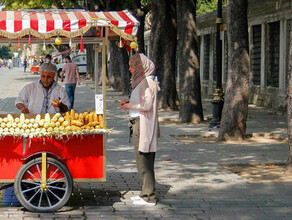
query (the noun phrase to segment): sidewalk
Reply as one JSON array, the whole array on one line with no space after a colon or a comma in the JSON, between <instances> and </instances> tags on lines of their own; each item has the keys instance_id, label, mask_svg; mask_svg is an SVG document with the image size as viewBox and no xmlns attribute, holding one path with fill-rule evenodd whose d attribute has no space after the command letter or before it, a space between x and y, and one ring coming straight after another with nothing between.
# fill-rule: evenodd
<instances>
[{"instance_id":1,"label":"sidewalk","mask_svg":"<svg viewBox=\"0 0 292 220\"><path fill-rule=\"evenodd\" d=\"M158 219L162 218L169 219L265 219L291 219L292 211L292 182L251 183L226 169L221 165L240 164L286 163L289 151L288 142L271 139L263 139L259 138L255 141L245 141L238 143L218 143L212 137L218 133L218 129L208 129L209 121L199 124L182 124L168 122L178 118L178 112L159 112L159 117L161 128L161 136L155 164L157 187L158 205L154 207L148 207L134 206L129 197L138 194L141 187L135 164L132 143L128 143L127 113L120 110L118 100L127 98L120 93L109 90L107 94L107 114L108 126L114 129L114 134L110 134L106 145L107 161L107 181L103 183L86 183L76 185L72 196L69 201L68 205L59 212L51 214L45 214L29 213L17 207L12 206L0 208L0 218L29 219L95 219L99 218L112 219ZM250 105L247 128L247 133L254 134L274 134L278 137L287 137L287 117ZM15 111L13 102L24 79L28 81L37 78L37 76L29 76L18 71L8 80L17 84L16 88L5 84L0 86L0 113ZM77 112L94 109L94 90L92 82L84 82L76 91L76 97L75 108ZM203 98L204 117L211 118L211 110L210 98ZM180 135L194 136L194 139L184 141L173 138ZM1 107L2 101L6 101L5 105Z\"/></svg>"}]
</instances>

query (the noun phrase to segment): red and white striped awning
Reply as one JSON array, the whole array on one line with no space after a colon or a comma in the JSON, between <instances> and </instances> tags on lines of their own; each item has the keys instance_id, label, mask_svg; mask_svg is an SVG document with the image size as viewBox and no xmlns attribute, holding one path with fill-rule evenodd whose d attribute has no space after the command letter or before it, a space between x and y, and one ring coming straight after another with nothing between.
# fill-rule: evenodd
<instances>
[{"instance_id":1,"label":"red and white striped awning","mask_svg":"<svg viewBox=\"0 0 292 220\"><path fill-rule=\"evenodd\" d=\"M139 23L135 17L130 14L127 10L121 11L97 12L92 12L81 10L56 10L42 11L33 10L29 11L0 11L0 35L11 39L25 36L26 35L31 35L40 38L48 38L59 35L71 38L80 36L86 33L90 28L95 26L100 27L109 27L112 31L126 39L133 40L135 35L136 35Z\"/></svg>"}]
</instances>

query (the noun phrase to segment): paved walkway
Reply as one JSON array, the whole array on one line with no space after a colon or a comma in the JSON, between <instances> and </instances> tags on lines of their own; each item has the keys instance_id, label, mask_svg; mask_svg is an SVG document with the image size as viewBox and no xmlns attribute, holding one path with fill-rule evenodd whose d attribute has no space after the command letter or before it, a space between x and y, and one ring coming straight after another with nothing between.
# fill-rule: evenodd
<instances>
[{"instance_id":1,"label":"paved walkway","mask_svg":"<svg viewBox=\"0 0 292 220\"><path fill-rule=\"evenodd\" d=\"M239 143L218 143L210 137L217 134L218 129L208 129L209 121L198 125L172 123L168 122L177 119L178 112L159 112L159 118L161 122L161 137L159 141L159 149L156 159L156 171L157 191L159 202L156 207L148 207L134 206L129 197L139 194L140 186L136 169L132 146L128 141L127 114L119 109L118 100L126 98L117 92L109 91L107 95L107 104L108 126L114 129L114 133L110 135L106 145L107 159L107 181L103 183L83 183L76 186L67 206L57 213L49 214L30 213L15 204L8 204L4 203L0 209L0 218L5 219L96 219L102 217L108 219L158 219L162 218L169 219L277 219L292 219L292 183L252 183L225 169L221 165L236 164L252 164L285 163L287 159L289 150L287 142L263 139L256 141L246 141ZM249 106L248 133L268 135L286 139L286 117L254 106ZM14 101L20 87L39 77L23 73L19 68L10 72L6 69L0 68L0 113L6 113L15 112ZM75 107L78 112L94 108L94 90L92 82L87 82L77 88L77 94ZM175 139L173 135L185 135L189 134L199 138L190 143L184 143ZM206 119L211 117L211 110L210 99L204 98L204 112Z\"/></svg>"}]
</instances>

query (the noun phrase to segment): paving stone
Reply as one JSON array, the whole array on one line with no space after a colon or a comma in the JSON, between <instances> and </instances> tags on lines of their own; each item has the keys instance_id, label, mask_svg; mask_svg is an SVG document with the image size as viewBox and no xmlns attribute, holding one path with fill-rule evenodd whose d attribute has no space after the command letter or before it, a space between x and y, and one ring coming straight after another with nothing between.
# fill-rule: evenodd
<instances>
[{"instance_id":1,"label":"paving stone","mask_svg":"<svg viewBox=\"0 0 292 220\"><path fill-rule=\"evenodd\" d=\"M119 110L117 100L128 98L120 93L108 89L107 100L108 125L114 128L114 132L110 134L106 145L107 157L107 181L99 183L75 183L73 193L67 205L58 212L50 214L44 213L33 215L18 207L4 207L0 205L0 219L10 217L17 219L37 218L46 219L84 219L136 219L219 219L235 220L240 219L288 219L292 214L292 183L251 183L222 167L221 164L251 164L280 162L285 164L289 150L286 143L281 142L272 144L252 142L247 143L225 143L207 142L211 138L205 138L205 142L199 141L189 144L183 144L170 135L202 135L207 136L218 134L218 129L210 129L207 122L199 124L174 124L160 123L162 135L160 139L155 165L156 179L156 190L159 201L156 207L140 207L133 205L130 197L140 194L141 186L136 167L132 144L128 142L127 113ZM14 101L19 89L25 84L40 77L28 74L24 74L21 69L15 69L7 74L4 69L0 67L0 82L5 78L8 83L2 83L0 89L0 113L18 112L14 107ZM287 137L287 128L286 116L272 115L265 109L249 107L249 115L253 120L247 120L247 133L275 133ZM76 87L75 108L79 112L94 108L94 91L92 87L93 83L85 80L83 85ZM203 97L204 115L210 117L212 109L209 97ZM160 111L159 119L178 118L179 112L174 112Z\"/></svg>"}]
</instances>

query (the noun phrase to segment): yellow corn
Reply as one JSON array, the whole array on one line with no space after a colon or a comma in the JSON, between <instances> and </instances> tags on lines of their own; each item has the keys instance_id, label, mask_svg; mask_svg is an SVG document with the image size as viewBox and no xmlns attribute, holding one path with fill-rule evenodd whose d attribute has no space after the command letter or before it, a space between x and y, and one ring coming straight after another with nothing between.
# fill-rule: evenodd
<instances>
[{"instance_id":1,"label":"yellow corn","mask_svg":"<svg viewBox=\"0 0 292 220\"><path fill-rule=\"evenodd\" d=\"M99 121L98 118L97 114L95 113L93 113L93 121L98 122Z\"/></svg>"},{"instance_id":2,"label":"yellow corn","mask_svg":"<svg viewBox=\"0 0 292 220\"><path fill-rule=\"evenodd\" d=\"M74 125L79 127L83 126L83 123L77 120L72 120L71 123L72 127Z\"/></svg>"},{"instance_id":3,"label":"yellow corn","mask_svg":"<svg viewBox=\"0 0 292 220\"><path fill-rule=\"evenodd\" d=\"M25 122L25 115L22 113L21 112L20 118L20 122L23 123Z\"/></svg>"},{"instance_id":4,"label":"yellow corn","mask_svg":"<svg viewBox=\"0 0 292 220\"><path fill-rule=\"evenodd\" d=\"M71 120L75 120L75 113L74 109L71 109L70 116Z\"/></svg>"},{"instance_id":5,"label":"yellow corn","mask_svg":"<svg viewBox=\"0 0 292 220\"><path fill-rule=\"evenodd\" d=\"M45 122L49 123L51 119L50 116L49 112L48 114L47 112L45 115Z\"/></svg>"},{"instance_id":6,"label":"yellow corn","mask_svg":"<svg viewBox=\"0 0 292 220\"><path fill-rule=\"evenodd\" d=\"M39 113L36 117L35 121L38 123L41 119L41 115Z\"/></svg>"},{"instance_id":7,"label":"yellow corn","mask_svg":"<svg viewBox=\"0 0 292 220\"><path fill-rule=\"evenodd\" d=\"M95 121L94 122L90 122L88 125L93 127L99 124L99 122Z\"/></svg>"},{"instance_id":8,"label":"yellow corn","mask_svg":"<svg viewBox=\"0 0 292 220\"><path fill-rule=\"evenodd\" d=\"M87 119L89 119L88 123L94 122L93 121L93 117L92 112L90 115L89 113L89 118Z\"/></svg>"},{"instance_id":9,"label":"yellow corn","mask_svg":"<svg viewBox=\"0 0 292 220\"><path fill-rule=\"evenodd\" d=\"M9 122L14 122L14 119L12 115L10 113L9 115L8 113L7 118Z\"/></svg>"},{"instance_id":10,"label":"yellow corn","mask_svg":"<svg viewBox=\"0 0 292 220\"><path fill-rule=\"evenodd\" d=\"M99 115L99 124L102 129L103 127L103 116L101 115Z\"/></svg>"},{"instance_id":11,"label":"yellow corn","mask_svg":"<svg viewBox=\"0 0 292 220\"><path fill-rule=\"evenodd\" d=\"M71 131L77 131L81 130L81 128L77 126L73 125L71 127Z\"/></svg>"}]
</instances>

